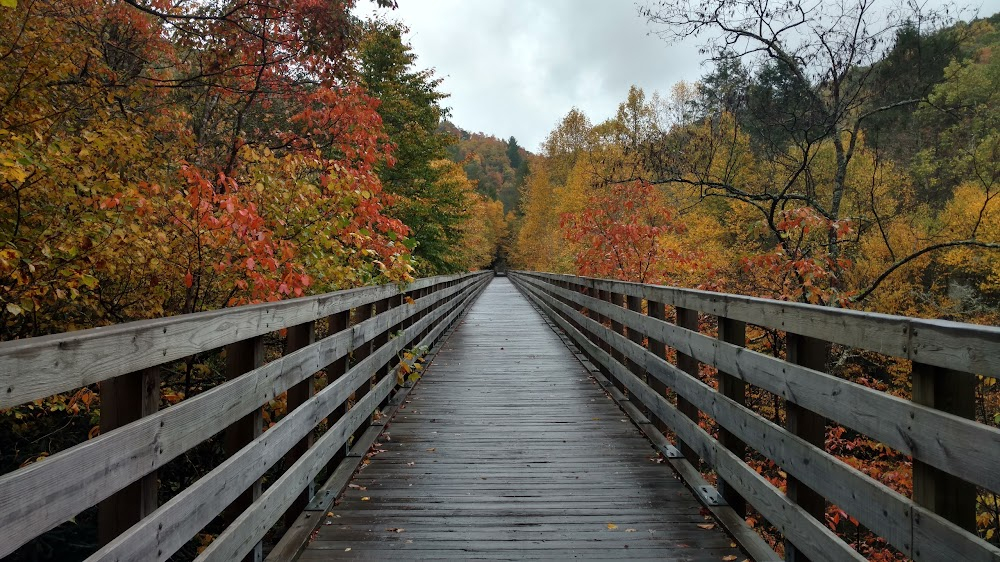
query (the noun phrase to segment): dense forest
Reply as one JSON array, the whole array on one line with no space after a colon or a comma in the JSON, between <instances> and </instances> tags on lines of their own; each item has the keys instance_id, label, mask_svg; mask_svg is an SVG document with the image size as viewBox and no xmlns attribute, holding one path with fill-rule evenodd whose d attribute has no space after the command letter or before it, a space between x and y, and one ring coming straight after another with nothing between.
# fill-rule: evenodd
<instances>
[{"instance_id":1,"label":"dense forest","mask_svg":"<svg viewBox=\"0 0 1000 562\"><path fill-rule=\"evenodd\" d=\"M633 86L609 119L567 108L535 155L510 138L470 132L450 121L445 86L432 70L420 69L404 23L393 20L394 0L378 0L380 14L366 21L354 15L354 0L200 1L0 0L0 341L209 310L490 267L570 273L913 316L1000 325L1000 98L1000 15L964 20L916 9L877 14L870 2L819 5L804 13L795 2L756 11L768 2L719 0L707 11L685 2L646 3L639 9L649 29L669 40L700 36L710 63L700 80L657 93ZM96 386L0 411L0 474L24 467L100 433L100 387ZM910 460L863 436L833 425L826 449L905 496L913 492ZM830 373L907 399L911 392L906 362L835 348ZM81 559L93 550L94 509L19 549L15 560ZM187 358L163 371L162 405L179 403L223 380L224 357L216 353ZM166 501L225 457L215 438L161 469L160 501ZM870 559L899 560L903 556L831 505L828 526ZM1000 387L993 378L977 377L977 420L1000 427ZM976 520L981 537L1000 546L1000 497L983 491ZM781 400L762 391L749 397L749 406L777 422L785 413ZM750 347L783 357L783 338L776 331L751 332ZM761 457L753 465L780 488L787 476ZM749 522L780 551L779 534L753 513ZM175 557L189 560L213 535L210 527ZM267 424L285 415L284 396L266 407ZM269 356L279 356L285 334L275 333L267 341Z\"/></svg>"},{"instance_id":2,"label":"dense forest","mask_svg":"<svg viewBox=\"0 0 1000 562\"><path fill-rule=\"evenodd\" d=\"M558 122L530 163L509 252L513 267L688 287L830 306L994 325L1000 324L1000 62L1000 14L968 22L947 20L939 14L900 13L896 24L881 28L871 3L817 6L806 15L792 5L769 11L766 22L751 9L767 3L721 1L715 15L668 1L642 10L653 31L675 38L711 31L706 49L713 62L698 83L679 83L663 94L633 87L613 117L596 123L575 107ZM913 492L910 459L840 426L827 430L827 450L903 495ZM834 350L831 373L909 399L909 363L843 348ZM902 557L832 505L827 512L828 526L870 559L898 559ZM979 422L1000 426L1000 393L995 379L979 376L976 409ZM1000 545L1000 504L995 493L981 492L977 524L981 536ZM778 423L784 416L784 404L775 395L753 390L750 407ZM758 329L750 336L751 348L784 357L783 335ZM785 476L769 460L757 458L755 468L784 490ZM780 540L758 516L749 519L780 551ZM702 365L702 381L715 385L714 371ZM705 418L701 424L714 431L714 422Z\"/></svg>"}]
</instances>

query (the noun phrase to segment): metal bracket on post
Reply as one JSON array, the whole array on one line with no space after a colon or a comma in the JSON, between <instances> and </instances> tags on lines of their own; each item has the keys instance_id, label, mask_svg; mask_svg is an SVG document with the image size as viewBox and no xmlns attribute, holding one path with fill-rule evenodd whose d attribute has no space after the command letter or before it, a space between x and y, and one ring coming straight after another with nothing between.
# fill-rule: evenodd
<instances>
[{"instance_id":1,"label":"metal bracket on post","mask_svg":"<svg viewBox=\"0 0 1000 562\"><path fill-rule=\"evenodd\" d=\"M708 486L699 486L694 489L703 503L708 506L713 507L729 505L714 487Z\"/></svg>"}]
</instances>

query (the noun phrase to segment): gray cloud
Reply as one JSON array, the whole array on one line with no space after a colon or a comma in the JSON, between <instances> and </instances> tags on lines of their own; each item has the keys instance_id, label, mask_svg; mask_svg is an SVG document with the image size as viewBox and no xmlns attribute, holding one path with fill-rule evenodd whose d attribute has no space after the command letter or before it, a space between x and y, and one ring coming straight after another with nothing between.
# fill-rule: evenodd
<instances>
[{"instance_id":1,"label":"gray cloud","mask_svg":"<svg viewBox=\"0 0 1000 562\"><path fill-rule=\"evenodd\" d=\"M444 78L442 89L452 95L445 103L452 109L452 121L467 130L480 131L502 137L515 136L522 146L534 151L555 124L574 106L584 111L595 123L614 115L619 103L624 100L631 85L666 94L675 82L697 80L706 69L698 49L699 40L694 39L671 45L649 32L649 27L638 14L635 2L620 0L399 0L399 10L380 12L405 23L411 30L408 39L418 57L417 64L422 68L434 68L438 76ZM985 0L979 13L990 14L1000 9L1000 0ZM374 11L368 0L362 0L357 12L362 16Z\"/></svg>"}]
</instances>

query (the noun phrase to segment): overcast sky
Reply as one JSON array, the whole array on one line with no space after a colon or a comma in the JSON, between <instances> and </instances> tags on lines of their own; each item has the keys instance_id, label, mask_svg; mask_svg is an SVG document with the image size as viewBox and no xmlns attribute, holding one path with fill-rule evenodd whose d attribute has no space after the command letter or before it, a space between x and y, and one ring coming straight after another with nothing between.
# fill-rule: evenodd
<instances>
[{"instance_id":1,"label":"overcast sky","mask_svg":"<svg viewBox=\"0 0 1000 562\"><path fill-rule=\"evenodd\" d=\"M584 111L595 123L612 116L633 83L648 92L659 91L666 94L675 82L697 80L705 71L696 39L673 45L648 33L649 27L639 15L633 0L399 0L400 7L395 11L378 10L390 18L400 20L410 28L409 41L418 57L417 66L432 69L445 80L440 88L452 96L444 102L451 110L453 122L464 129L505 138L514 135L523 147L534 151L557 122L574 106ZM981 15L1000 11L1000 0L976 0ZM361 17L372 12L373 1L360 0L358 12Z\"/></svg>"}]
</instances>

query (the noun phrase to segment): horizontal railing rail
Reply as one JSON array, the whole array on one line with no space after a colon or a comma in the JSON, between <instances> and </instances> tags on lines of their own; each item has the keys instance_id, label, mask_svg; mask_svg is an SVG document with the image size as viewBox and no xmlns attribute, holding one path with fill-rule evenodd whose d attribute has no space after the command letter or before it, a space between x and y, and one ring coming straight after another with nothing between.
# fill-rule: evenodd
<instances>
[{"instance_id":1,"label":"horizontal railing rail","mask_svg":"<svg viewBox=\"0 0 1000 562\"><path fill-rule=\"evenodd\" d=\"M235 560L260 550L261 539L282 516L291 522L308 501L313 482L322 474L334 471L348 441L362 434L396 387L399 355L407 349L429 347L483 290L491 271L421 279L403 288L388 284L280 302L131 323L64 334L0 343L1 407L7 408L92 384L101 385L101 435L0 477L0 557L97 504L100 550L87 560L167 560L220 514L229 524L198 560ZM226 382L160 410L159 366L212 350L225 348ZM215 435L224 430L227 459L162 505L157 507L156 470ZM288 413L264 432L261 407L286 391ZM283 356L265 363L263 335L287 329ZM274 466L284 466L284 472L262 493L260 479ZM316 393L314 377L322 370L328 383ZM312 443L316 428L326 420L328 429ZM324 323L326 337L315 339L317 321Z\"/></svg>"},{"instance_id":2,"label":"horizontal railing rail","mask_svg":"<svg viewBox=\"0 0 1000 562\"><path fill-rule=\"evenodd\" d=\"M1000 560L1000 549L975 535L976 486L1000 493L1000 429L974 421L975 375L997 376L1000 371L1000 328L876 314L676 288L534 272L510 272L511 278L639 408L649 413L678 437L680 449L694 464L701 461L717 473L721 494L734 506L751 505L782 532L789 558L819 560L860 559L860 555L826 526L825 513L828 500L910 558L917 560ZM828 421L840 424L913 458L913 497L905 497L824 450L824 445ZM832 343L913 361L913 397L907 400L825 373ZM787 347L784 359L745 348L747 324L784 332ZM784 427L745 406L747 384L783 398L786 407ZM774 462L788 477L784 493L746 463L747 447ZM718 369L718 390L699 379L699 363ZM703 415L719 426L718 440L698 424ZM718 337L700 333L702 316L717 328ZM677 355L675 364L668 362L670 348ZM674 309L674 322L667 320L668 306ZM670 390L676 395L676 406L668 397Z\"/></svg>"}]
</instances>

